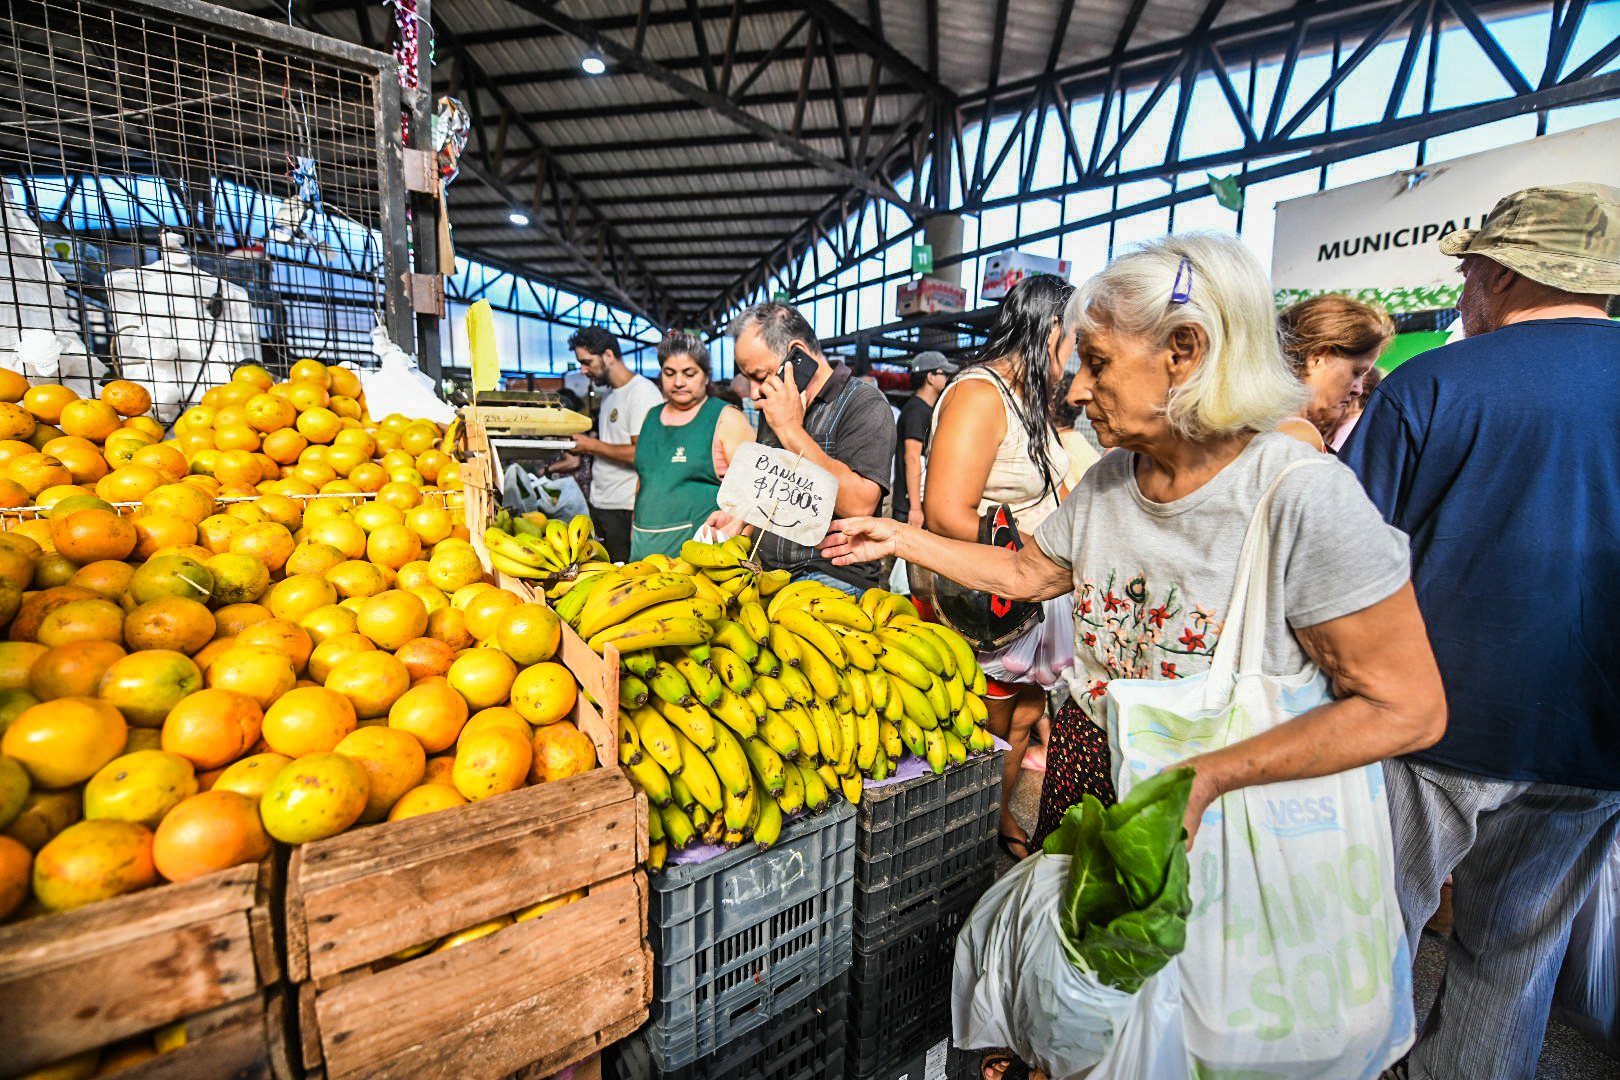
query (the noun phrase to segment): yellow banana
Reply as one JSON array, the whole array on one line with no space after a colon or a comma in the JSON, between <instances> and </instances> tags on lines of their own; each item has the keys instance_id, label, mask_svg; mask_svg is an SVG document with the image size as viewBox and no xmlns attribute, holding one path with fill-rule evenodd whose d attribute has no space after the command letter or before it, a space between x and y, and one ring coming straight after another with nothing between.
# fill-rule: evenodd
<instances>
[{"instance_id":1,"label":"yellow banana","mask_svg":"<svg viewBox=\"0 0 1620 1080\"><path fill-rule=\"evenodd\" d=\"M815 689L800 669L785 666L776 678L792 699L806 705L818 699Z\"/></svg>"},{"instance_id":2,"label":"yellow banana","mask_svg":"<svg viewBox=\"0 0 1620 1080\"><path fill-rule=\"evenodd\" d=\"M758 644L767 645L770 626L764 607L756 599L739 605L737 620L747 634Z\"/></svg>"},{"instance_id":3,"label":"yellow banana","mask_svg":"<svg viewBox=\"0 0 1620 1080\"><path fill-rule=\"evenodd\" d=\"M819 651L837 668L848 666L848 659L837 637L823 623L807 610L801 608L787 607L777 614L774 621L792 632Z\"/></svg>"},{"instance_id":4,"label":"yellow banana","mask_svg":"<svg viewBox=\"0 0 1620 1080\"><path fill-rule=\"evenodd\" d=\"M897 730L900 739L908 750L915 756L921 758L926 756L926 741L921 727L910 716L902 717Z\"/></svg>"},{"instance_id":5,"label":"yellow banana","mask_svg":"<svg viewBox=\"0 0 1620 1080\"><path fill-rule=\"evenodd\" d=\"M850 689L851 707L856 713L864 713L872 710L872 701L870 687L865 673L857 668L852 668L844 673Z\"/></svg>"},{"instance_id":6,"label":"yellow banana","mask_svg":"<svg viewBox=\"0 0 1620 1080\"><path fill-rule=\"evenodd\" d=\"M807 610L825 624L838 624L866 632L871 632L874 627L871 618L862 611L856 602L846 598L835 599L826 597L819 597L808 602Z\"/></svg>"},{"instance_id":7,"label":"yellow banana","mask_svg":"<svg viewBox=\"0 0 1620 1080\"><path fill-rule=\"evenodd\" d=\"M775 677L780 675L783 668L783 664L774 652L767 648L759 648L755 660L750 663L756 674Z\"/></svg>"},{"instance_id":8,"label":"yellow banana","mask_svg":"<svg viewBox=\"0 0 1620 1080\"><path fill-rule=\"evenodd\" d=\"M720 701L724 686L718 677L711 671L700 663L688 656L682 656L674 661L674 667L685 679L695 698L706 707L712 707Z\"/></svg>"},{"instance_id":9,"label":"yellow banana","mask_svg":"<svg viewBox=\"0 0 1620 1080\"><path fill-rule=\"evenodd\" d=\"M767 615L772 622L776 621L781 610L790 605L804 602L821 587L821 583L808 580L799 580L791 583L775 593L767 606Z\"/></svg>"},{"instance_id":10,"label":"yellow banana","mask_svg":"<svg viewBox=\"0 0 1620 1080\"><path fill-rule=\"evenodd\" d=\"M637 618L653 618L684 617L700 619L706 621L716 621L723 617L723 611L719 605L705 598L695 595L686 599L669 601L653 605L636 613Z\"/></svg>"},{"instance_id":11,"label":"yellow banana","mask_svg":"<svg viewBox=\"0 0 1620 1080\"><path fill-rule=\"evenodd\" d=\"M775 800L784 814L795 814L805 807L805 784L797 766L790 761L783 761L783 789Z\"/></svg>"},{"instance_id":12,"label":"yellow banana","mask_svg":"<svg viewBox=\"0 0 1620 1080\"><path fill-rule=\"evenodd\" d=\"M838 676L830 662L816 649L805 646L801 654L801 665L799 670L810 684L817 696L824 700L831 700L840 696L841 686Z\"/></svg>"},{"instance_id":13,"label":"yellow banana","mask_svg":"<svg viewBox=\"0 0 1620 1080\"><path fill-rule=\"evenodd\" d=\"M913 720L925 730L939 727L940 721L931 704L927 695L903 680L899 680L894 683L905 716Z\"/></svg>"},{"instance_id":14,"label":"yellow banana","mask_svg":"<svg viewBox=\"0 0 1620 1080\"><path fill-rule=\"evenodd\" d=\"M924 730L925 750L925 758L931 770L936 774L943 773L948 757L944 732L937 728Z\"/></svg>"},{"instance_id":15,"label":"yellow banana","mask_svg":"<svg viewBox=\"0 0 1620 1080\"><path fill-rule=\"evenodd\" d=\"M891 685L891 678L887 672L882 669L866 673L867 683L871 696L874 708L880 710L885 710L892 695Z\"/></svg>"},{"instance_id":16,"label":"yellow banana","mask_svg":"<svg viewBox=\"0 0 1620 1080\"><path fill-rule=\"evenodd\" d=\"M953 715L961 711L965 705L966 691L959 673L954 673L943 680L949 702L950 710Z\"/></svg>"},{"instance_id":17,"label":"yellow banana","mask_svg":"<svg viewBox=\"0 0 1620 1080\"><path fill-rule=\"evenodd\" d=\"M590 573L576 578L574 586L567 594L554 605L554 611L563 621L568 622L570 626L577 627L579 616L594 591L622 580L616 571Z\"/></svg>"},{"instance_id":18,"label":"yellow banana","mask_svg":"<svg viewBox=\"0 0 1620 1080\"><path fill-rule=\"evenodd\" d=\"M824 703L817 701L806 706L806 712L810 716L816 735L818 745L824 763L830 763L841 759L842 755L838 717Z\"/></svg>"},{"instance_id":19,"label":"yellow banana","mask_svg":"<svg viewBox=\"0 0 1620 1080\"><path fill-rule=\"evenodd\" d=\"M891 625L879 630L877 634L879 639L889 650L900 649L914 657L933 674L944 674L944 662L932 641L908 629Z\"/></svg>"},{"instance_id":20,"label":"yellow banana","mask_svg":"<svg viewBox=\"0 0 1620 1080\"><path fill-rule=\"evenodd\" d=\"M804 707L796 703L789 703L788 707L778 710L776 714L785 719L794 729L799 745L799 755L797 760L819 764L824 757L816 725Z\"/></svg>"},{"instance_id":21,"label":"yellow banana","mask_svg":"<svg viewBox=\"0 0 1620 1080\"><path fill-rule=\"evenodd\" d=\"M568 537L568 528L567 524L558 519L549 519L544 527L546 544L552 551L557 559L565 564L572 552Z\"/></svg>"},{"instance_id":22,"label":"yellow banana","mask_svg":"<svg viewBox=\"0 0 1620 1080\"><path fill-rule=\"evenodd\" d=\"M594 531L594 524L587 515L575 515L568 524L568 544L572 563L578 563L588 554Z\"/></svg>"},{"instance_id":23,"label":"yellow banana","mask_svg":"<svg viewBox=\"0 0 1620 1080\"><path fill-rule=\"evenodd\" d=\"M717 747L706 755L721 782L732 795L742 799L750 789L751 779L749 764L741 743L735 734L723 724L715 725Z\"/></svg>"},{"instance_id":24,"label":"yellow banana","mask_svg":"<svg viewBox=\"0 0 1620 1080\"><path fill-rule=\"evenodd\" d=\"M870 771L882 746L882 741L877 715L869 710L856 714L856 740L857 744L856 759L857 767L864 772Z\"/></svg>"},{"instance_id":25,"label":"yellow banana","mask_svg":"<svg viewBox=\"0 0 1620 1080\"><path fill-rule=\"evenodd\" d=\"M853 713L846 711L835 712L835 718L837 723L840 750L836 764L836 768L840 775L848 775L856 770L855 763L859 748L857 742L859 732L857 719Z\"/></svg>"},{"instance_id":26,"label":"yellow banana","mask_svg":"<svg viewBox=\"0 0 1620 1080\"><path fill-rule=\"evenodd\" d=\"M752 835L755 842L760 849L768 849L778 841L783 825L783 814L782 809L774 798L761 795L758 799L758 812Z\"/></svg>"},{"instance_id":27,"label":"yellow banana","mask_svg":"<svg viewBox=\"0 0 1620 1080\"><path fill-rule=\"evenodd\" d=\"M864 591L858 600L858 605L861 609L875 625L877 621L877 613L879 605L886 603L888 591L873 587Z\"/></svg>"},{"instance_id":28,"label":"yellow banana","mask_svg":"<svg viewBox=\"0 0 1620 1080\"><path fill-rule=\"evenodd\" d=\"M904 751L904 747L897 727L885 719L878 721L879 731L883 753L891 761L898 761Z\"/></svg>"},{"instance_id":29,"label":"yellow banana","mask_svg":"<svg viewBox=\"0 0 1620 1080\"><path fill-rule=\"evenodd\" d=\"M914 655L900 648L888 648L878 659L879 668L896 677L890 681L895 684L903 682L919 690L927 690L931 684L932 674Z\"/></svg>"},{"instance_id":30,"label":"yellow banana","mask_svg":"<svg viewBox=\"0 0 1620 1080\"><path fill-rule=\"evenodd\" d=\"M655 708L676 733L696 745L703 753L712 750L717 744L715 720L702 706L682 707L655 698ZM683 764L687 763L683 754ZM680 739L675 742L680 746Z\"/></svg>"},{"instance_id":31,"label":"yellow banana","mask_svg":"<svg viewBox=\"0 0 1620 1080\"><path fill-rule=\"evenodd\" d=\"M936 675L930 680L930 684L925 693L934 715L943 723L952 712L944 681Z\"/></svg>"},{"instance_id":32,"label":"yellow banana","mask_svg":"<svg viewBox=\"0 0 1620 1080\"><path fill-rule=\"evenodd\" d=\"M637 730L633 722L625 710L620 709L618 716L619 734L618 757L621 765L633 765L640 762L643 755Z\"/></svg>"},{"instance_id":33,"label":"yellow banana","mask_svg":"<svg viewBox=\"0 0 1620 1080\"><path fill-rule=\"evenodd\" d=\"M702 574L687 574L693 581L696 595L712 602L724 610L729 602L728 596L719 589L715 584Z\"/></svg>"},{"instance_id":34,"label":"yellow banana","mask_svg":"<svg viewBox=\"0 0 1620 1080\"><path fill-rule=\"evenodd\" d=\"M778 623L769 624L768 646L780 661L790 666L796 667L800 665L802 648L799 639L785 627Z\"/></svg>"},{"instance_id":35,"label":"yellow banana","mask_svg":"<svg viewBox=\"0 0 1620 1080\"><path fill-rule=\"evenodd\" d=\"M812 814L820 814L825 810L830 800L829 789L821 774L813 767L795 766L804 788L804 803Z\"/></svg>"},{"instance_id":36,"label":"yellow banana","mask_svg":"<svg viewBox=\"0 0 1620 1080\"><path fill-rule=\"evenodd\" d=\"M761 645L750 636L740 624L734 621L722 619L714 624L715 629L710 641L713 646L720 646L730 650L752 667L761 653Z\"/></svg>"},{"instance_id":37,"label":"yellow banana","mask_svg":"<svg viewBox=\"0 0 1620 1080\"><path fill-rule=\"evenodd\" d=\"M754 673L737 653L723 646L712 646L710 664L720 679L732 692L745 696L752 690L754 682Z\"/></svg>"},{"instance_id":38,"label":"yellow banana","mask_svg":"<svg viewBox=\"0 0 1620 1080\"><path fill-rule=\"evenodd\" d=\"M742 556L720 544L703 543L695 540L684 541L680 550L682 559L698 569L721 569L734 568L741 562Z\"/></svg>"},{"instance_id":39,"label":"yellow banana","mask_svg":"<svg viewBox=\"0 0 1620 1080\"><path fill-rule=\"evenodd\" d=\"M653 574L630 580L603 591L595 590L581 613L577 629L580 636L588 640L605 630L622 622L646 608L670 601L686 599L694 594L695 587L690 577L672 574Z\"/></svg>"},{"instance_id":40,"label":"yellow banana","mask_svg":"<svg viewBox=\"0 0 1620 1080\"><path fill-rule=\"evenodd\" d=\"M681 779L696 801L712 814L721 814L724 804L720 780L708 757L693 741L681 734L681 728L676 724L677 742L680 748L683 764Z\"/></svg>"},{"instance_id":41,"label":"yellow banana","mask_svg":"<svg viewBox=\"0 0 1620 1080\"><path fill-rule=\"evenodd\" d=\"M772 595L788 584L791 579L791 571L779 568L765 571L759 575L759 590L762 597Z\"/></svg>"},{"instance_id":42,"label":"yellow banana","mask_svg":"<svg viewBox=\"0 0 1620 1080\"><path fill-rule=\"evenodd\" d=\"M644 753L652 758L672 776L677 776L682 766L677 740L669 724L655 709L640 705L629 710L630 717L635 724Z\"/></svg>"},{"instance_id":43,"label":"yellow banana","mask_svg":"<svg viewBox=\"0 0 1620 1080\"><path fill-rule=\"evenodd\" d=\"M538 569L511 559L495 549L488 549L491 568L512 577L527 580L543 580L551 576L555 572Z\"/></svg>"},{"instance_id":44,"label":"yellow banana","mask_svg":"<svg viewBox=\"0 0 1620 1080\"><path fill-rule=\"evenodd\" d=\"M839 775L831 764L824 762L821 766L817 767L815 771L829 791L840 791L841 780Z\"/></svg>"},{"instance_id":45,"label":"yellow banana","mask_svg":"<svg viewBox=\"0 0 1620 1080\"><path fill-rule=\"evenodd\" d=\"M785 767L783 758L761 740L756 738L742 739L742 746L761 790L773 799L781 794L783 790Z\"/></svg>"},{"instance_id":46,"label":"yellow banana","mask_svg":"<svg viewBox=\"0 0 1620 1080\"><path fill-rule=\"evenodd\" d=\"M671 782L668 775L650 755L644 755L639 762L625 767L625 771L630 775L636 784L647 796L650 803L661 808L669 805L672 801Z\"/></svg>"},{"instance_id":47,"label":"yellow banana","mask_svg":"<svg viewBox=\"0 0 1620 1080\"><path fill-rule=\"evenodd\" d=\"M847 655L851 666L867 671L875 670L877 666L877 658L885 649L875 636L833 623L830 627L838 634L840 643Z\"/></svg>"},{"instance_id":48,"label":"yellow banana","mask_svg":"<svg viewBox=\"0 0 1620 1080\"><path fill-rule=\"evenodd\" d=\"M981 726L986 722L988 714L984 700L979 694L967 693L964 697L963 712L976 724Z\"/></svg>"},{"instance_id":49,"label":"yellow banana","mask_svg":"<svg viewBox=\"0 0 1620 1080\"><path fill-rule=\"evenodd\" d=\"M784 760L792 760L800 753L800 745L798 735L792 723L778 712L768 712L758 719L757 738Z\"/></svg>"},{"instance_id":50,"label":"yellow banana","mask_svg":"<svg viewBox=\"0 0 1620 1080\"><path fill-rule=\"evenodd\" d=\"M774 710L784 709L793 698L784 685L776 678L762 675L755 679L754 686L764 699L768 708Z\"/></svg>"},{"instance_id":51,"label":"yellow banana","mask_svg":"<svg viewBox=\"0 0 1620 1080\"><path fill-rule=\"evenodd\" d=\"M560 561L543 541L529 537L517 537L493 527L485 529L484 544L491 554L499 554L512 561L531 568L556 572L565 569L566 565Z\"/></svg>"},{"instance_id":52,"label":"yellow banana","mask_svg":"<svg viewBox=\"0 0 1620 1080\"><path fill-rule=\"evenodd\" d=\"M711 708L711 713L740 738L751 738L758 733L758 718L746 699L722 687L721 695Z\"/></svg>"},{"instance_id":53,"label":"yellow banana","mask_svg":"<svg viewBox=\"0 0 1620 1080\"><path fill-rule=\"evenodd\" d=\"M751 776L746 791L741 795L736 795L727 788L722 788L723 804L722 818L726 825L727 833L723 842L726 847L731 848L741 844L743 837L743 831L751 819L757 815L757 798L753 793Z\"/></svg>"},{"instance_id":54,"label":"yellow banana","mask_svg":"<svg viewBox=\"0 0 1620 1080\"><path fill-rule=\"evenodd\" d=\"M944 739L948 761L953 766L965 763L967 756L966 745L956 734L947 729L942 729L941 734Z\"/></svg>"},{"instance_id":55,"label":"yellow banana","mask_svg":"<svg viewBox=\"0 0 1620 1080\"><path fill-rule=\"evenodd\" d=\"M668 845L666 841L649 841L648 853L645 863L645 867L649 874L656 875L660 873L666 864L668 855Z\"/></svg>"},{"instance_id":56,"label":"yellow banana","mask_svg":"<svg viewBox=\"0 0 1620 1080\"><path fill-rule=\"evenodd\" d=\"M850 776L844 776L840 778L840 788L845 799L853 805L858 805L861 799L863 787L862 777L857 773Z\"/></svg>"},{"instance_id":57,"label":"yellow banana","mask_svg":"<svg viewBox=\"0 0 1620 1080\"><path fill-rule=\"evenodd\" d=\"M707 641L713 632L712 625L701 620L676 617L665 619L632 619L611 627L588 639L589 646L601 656L608 644L612 644L623 653L663 646L687 646Z\"/></svg>"},{"instance_id":58,"label":"yellow banana","mask_svg":"<svg viewBox=\"0 0 1620 1080\"><path fill-rule=\"evenodd\" d=\"M971 673L979 669L977 656L969 643L953 629L940 623L925 623L924 625L937 641L943 642L955 657L957 670L962 676L964 683L971 682Z\"/></svg>"}]
</instances>

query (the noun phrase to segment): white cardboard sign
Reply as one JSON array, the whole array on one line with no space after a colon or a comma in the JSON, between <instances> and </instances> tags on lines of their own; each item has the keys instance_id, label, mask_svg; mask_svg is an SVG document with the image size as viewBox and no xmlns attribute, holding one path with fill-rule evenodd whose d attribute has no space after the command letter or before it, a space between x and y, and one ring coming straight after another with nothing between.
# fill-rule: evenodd
<instances>
[{"instance_id":1,"label":"white cardboard sign","mask_svg":"<svg viewBox=\"0 0 1620 1080\"><path fill-rule=\"evenodd\" d=\"M833 517L838 483L833 474L792 451L751 442L739 446L717 494L718 509L800 545L815 546L824 538Z\"/></svg>"}]
</instances>

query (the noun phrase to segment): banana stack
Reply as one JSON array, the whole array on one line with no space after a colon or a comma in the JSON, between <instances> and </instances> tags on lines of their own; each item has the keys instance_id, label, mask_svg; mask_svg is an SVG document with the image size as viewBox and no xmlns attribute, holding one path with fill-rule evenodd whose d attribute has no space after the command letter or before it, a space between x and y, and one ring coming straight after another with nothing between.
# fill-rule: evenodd
<instances>
[{"instance_id":1,"label":"banana stack","mask_svg":"<svg viewBox=\"0 0 1620 1080\"><path fill-rule=\"evenodd\" d=\"M858 601L819 581L792 581L785 570L764 571L748 559L751 541L741 536L720 544L685 543L679 560L658 555L620 566L597 560L583 562L572 580L557 581L546 591L555 610L599 655L612 643L620 655L619 760L651 802L649 869L660 869L669 851L697 842L735 846L750 838L764 848L776 842L786 816L823 811L835 796L858 803L864 778L888 778L907 753L925 760L936 774L994 748L985 724L985 678L968 643L948 628L919 619L909 600L880 589L868 590ZM493 555L500 547L493 528L485 538ZM538 537L509 539L533 547Z\"/></svg>"},{"instance_id":2,"label":"banana stack","mask_svg":"<svg viewBox=\"0 0 1620 1080\"><path fill-rule=\"evenodd\" d=\"M559 519L548 519L539 512L516 516L503 509L497 512L495 523L485 530L484 540L493 568L513 577L550 583L565 575L577 574L582 564L592 563L611 568L606 549L594 539L594 524L588 516L580 515L565 523Z\"/></svg>"}]
</instances>

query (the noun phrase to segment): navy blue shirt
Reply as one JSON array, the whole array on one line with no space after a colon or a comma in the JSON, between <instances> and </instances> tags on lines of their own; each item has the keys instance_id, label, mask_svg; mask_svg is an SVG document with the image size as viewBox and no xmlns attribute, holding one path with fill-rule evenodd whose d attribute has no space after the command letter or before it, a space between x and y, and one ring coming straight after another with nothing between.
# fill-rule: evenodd
<instances>
[{"instance_id":1,"label":"navy blue shirt","mask_svg":"<svg viewBox=\"0 0 1620 1080\"><path fill-rule=\"evenodd\" d=\"M1620 324L1595 318L1523 322L1430 351L1405 363L1377 389L1342 454L1388 522L1411 536L1414 586L1445 683L1450 723L1442 741L1410 758L1490 777L1620 790Z\"/></svg>"}]
</instances>

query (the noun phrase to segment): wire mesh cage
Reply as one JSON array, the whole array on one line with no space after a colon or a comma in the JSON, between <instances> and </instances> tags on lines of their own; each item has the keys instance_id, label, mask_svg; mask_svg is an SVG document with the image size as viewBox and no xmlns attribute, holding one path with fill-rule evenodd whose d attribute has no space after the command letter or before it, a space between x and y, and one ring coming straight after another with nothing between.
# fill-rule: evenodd
<instances>
[{"instance_id":1,"label":"wire mesh cage","mask_svg":"<svg viewBox=\"0 0 1620 1080\"><path fill-rule=\"evenodd\" d=\"M85 392L105 377L133 378L151 388L159 417L167 421L241 364L257 363L280 375L298 357L371 366L373 327L398 325L404 300L392 294L405 266L398 87L392 56L193 0L12 0L0 36L0 365Z\"/></svg>"}]
</instances>

